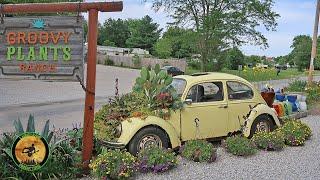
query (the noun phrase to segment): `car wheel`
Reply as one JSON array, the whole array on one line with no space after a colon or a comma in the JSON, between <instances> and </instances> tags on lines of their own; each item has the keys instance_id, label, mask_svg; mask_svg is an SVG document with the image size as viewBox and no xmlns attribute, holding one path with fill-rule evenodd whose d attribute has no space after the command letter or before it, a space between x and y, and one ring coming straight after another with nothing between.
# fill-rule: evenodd
<instances>
[{"instance_id":1,"label":"car wheel","mask_svg":"<svg viewBox=\"0 0 320 180\"><path fill-rule=\"evenodd\" d=\"M269 116L265 115L259 115L254 121L251 127L251 130L249 138L252 138L255 133L262 132L270 132L274 130L274 125L271 118Z\"/></svg>"},{"instance_id":2,"label":"car wheel","mask_svg":"<svg viewBox=\"0 0 320 180\"><path fill-rule=\"evenodd\" d=\"M164 133L161 129L154 127L146 127L138 132L132 139L129 143L128 145L128 149L131 154L136 155L141 151L148 148L152 146L156 146L160 148L167 148L169 147L169 143L168 138L165 132Z\"/></svg>"}]
</instances>

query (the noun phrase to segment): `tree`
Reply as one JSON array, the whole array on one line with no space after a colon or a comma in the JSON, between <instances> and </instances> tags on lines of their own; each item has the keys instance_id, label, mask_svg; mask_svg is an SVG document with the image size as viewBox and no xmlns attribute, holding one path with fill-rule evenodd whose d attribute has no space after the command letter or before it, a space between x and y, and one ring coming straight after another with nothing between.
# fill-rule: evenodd
<instances>
[{"instance_id":1,"label":"tree","mask_svg":"<svg viewBox=\"0 0 320 180\"><path fill-rule=\"evenodd\" d=\"M224 60L219 57L221 52L222 52L229 47L242 45L247 43L251 43L257 45L268 46L266 37L256 28L263 26L267 31L274 30L277 25L276 19L280 16L272 10L274 4L274 0L265 0L261 1L253 0L187 0L152 0L154 10L158 10L163 7L168 12L171 14L174 21L173 23L180 26L191 25L198 34L198 49L200 50L202 63L202 70L208 70L205 66L209 63L214 63L214 67L218 70L222 68L223 62Z\"/></svg>"},{"instance_id":2,"label":"tree","mask_svg":"<svg viewBox=\"0 0 320 180\"><path fill-rule=\"evenodd\" d=\"M160 58L165 59L170 57L172 52L172 43L169 39L165 38L160 39L157 43L156 43L154 47L155 53L156 56Z\"/></svg>"},{"instance_id":3,"label":"tree","mask_svg":"<svg viewBox=\"0 0 320 180\"><path fill-rule=\"evenodd\" d=\"M114 46L121 47L126 47L126 40L129 38L130 34L127 21L120 19L115 20L110 18L109 19L105 21L102 27L99 32L101 37L102 44L104 45L108 45L110 44ZM109 43L104 43L107 42Z\"/></svg>"},{"instance_id":4,"label":"tree","mask_svg":"<svg viewBox=\"0 0 320 180\"><path fill-rule=\"evenodd\" d=\"M245 57L245 61L247 65L250 64L252 64L254 67L257 63L261 63L261 57L260 56L252 55L251 56L247 56Z\"/></svg>"},{"instance_id":5,"label":"tree","mask_svg":"<svg viewBox=\"0 0 320 180\"><path fill-rule=\"evenodd\" d=\"M300 36L296 36L293 40L293 44L292 42L291 48L293 48L292 52L291 52L294 58L293 59L297 66L300 71L309 67L311 55L312 40L310 36L304 35L298 35Z\"/></svg>"},{"instance_id":6,"label":"tree","mask_svg":"<svg viewBox=\"0 0 320 180\"><path fill-rule=\"evenodd\" d=\"M237 70L239 65L244 65L244 60L245 58L243 54L239 49L235 47L236 48L233 48L227 51L227 55L226 59L227 63L225 64L227 64L227 68L231 69L232 70Z\"/></svg>"},{"instance_id":7,"label":"tree","mask_svg":"<svg viewBox=\"0 0 320 180\"><path fill-rule=\"evenodd\" d=\"M151 17L147 16L146 16L139 20L128 20L128 24L130 33L130 37L126 40L126 45L131 48L138 48L145 49L151 52L152 52L154 44L156 43L160 36L162 29L159 29L159 25L156 23L151 22L153 21Z\"/></svg>"},{"instance_id":8,"label":"tree","mask_svg":"<svg viewBox=\"0 0 320 180\"><path fill-rule=\"evenodd\" d=\"M195 43L193 43L197 40L195 39L196 35L194 31L190 29L178 28L180 27L174 26L170 26L166 32L164 32L163 37L171 41L172 47L172 52L171 56L177 58L182 58L191 57L192 54L197 52L197 49Z\"/></svg>"}]
</instances>

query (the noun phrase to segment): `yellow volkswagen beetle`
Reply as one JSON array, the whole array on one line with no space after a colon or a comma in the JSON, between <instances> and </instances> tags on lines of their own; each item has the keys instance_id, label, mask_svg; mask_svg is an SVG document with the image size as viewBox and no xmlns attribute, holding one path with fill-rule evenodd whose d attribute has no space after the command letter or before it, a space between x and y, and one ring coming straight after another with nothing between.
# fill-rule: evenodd
<instances>
[{"instance_id":1,"label":"yellow volkswagen beetle","mask_svg":"<svg viewBox=\"0 0 320 180\"><path fill-rule=\"evenodd\" d=\"M255 89L252 84L240 77L228 74L220 73L201 73L192 75L182 75L174 77L171 85L174 87L184 103L184 107L181 111L172 112L169 120L165 120L154 116L150 116L145 119L135 118L131 118L121 123L121 127L118 128L121 134L116 142L107 142L104 144L110 148L127 148L131 154L135 154L151 145L167 148L178 148L182 142L195 139L216 139L225 137L236 132L242 131L245 136L251 138L255 132L264 131L271 131L277 126L281 126L275 111L269 108L257 89Z\"/></svg>"}]
</instances>

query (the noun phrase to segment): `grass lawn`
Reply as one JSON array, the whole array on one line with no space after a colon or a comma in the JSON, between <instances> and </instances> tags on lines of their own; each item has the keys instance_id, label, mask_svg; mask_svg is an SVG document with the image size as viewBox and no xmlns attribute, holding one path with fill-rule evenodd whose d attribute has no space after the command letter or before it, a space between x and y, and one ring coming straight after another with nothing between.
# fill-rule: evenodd
<instances>
[{"instance_id":1,"label":"grass lawn","mask_svg":"<svg viewBox=\"0 0 320 180\"><path fill-rule=\"evenodd\" d=\"M260 81L264 81L280 79L284 79L293 78L297 76L306 76L307 74L307 72L301 72L296 69L292 69L282 70L281 71L278 77L275 69L259 70L253 71L255 70L249 69L246 71L240 71L240 72L236 70L222 70L222 72L239 76L249 81L253 82ZM192 74L198 72L200 72L200 70L192 69L188 67L187 66L186 74ZM315 75L320 75L320 71L315 71Z\"/></svg>"}]
</instances>

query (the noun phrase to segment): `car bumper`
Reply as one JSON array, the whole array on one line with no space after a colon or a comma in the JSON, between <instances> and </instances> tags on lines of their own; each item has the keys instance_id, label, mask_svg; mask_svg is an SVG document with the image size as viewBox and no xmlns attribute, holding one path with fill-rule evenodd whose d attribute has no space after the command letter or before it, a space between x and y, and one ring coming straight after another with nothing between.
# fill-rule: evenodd
<instances>
[{"instance_id":1,"label":"car bumper","mask_svg":"<svg viewBox=\"0 0 320 180\"><path fill-rule=\"evenodd\" d=\"M117 142L105 141L100 141L101 145L107 148L112 149L124 149L126 145L122 143Z\"/></svg>"}]
</instances>

